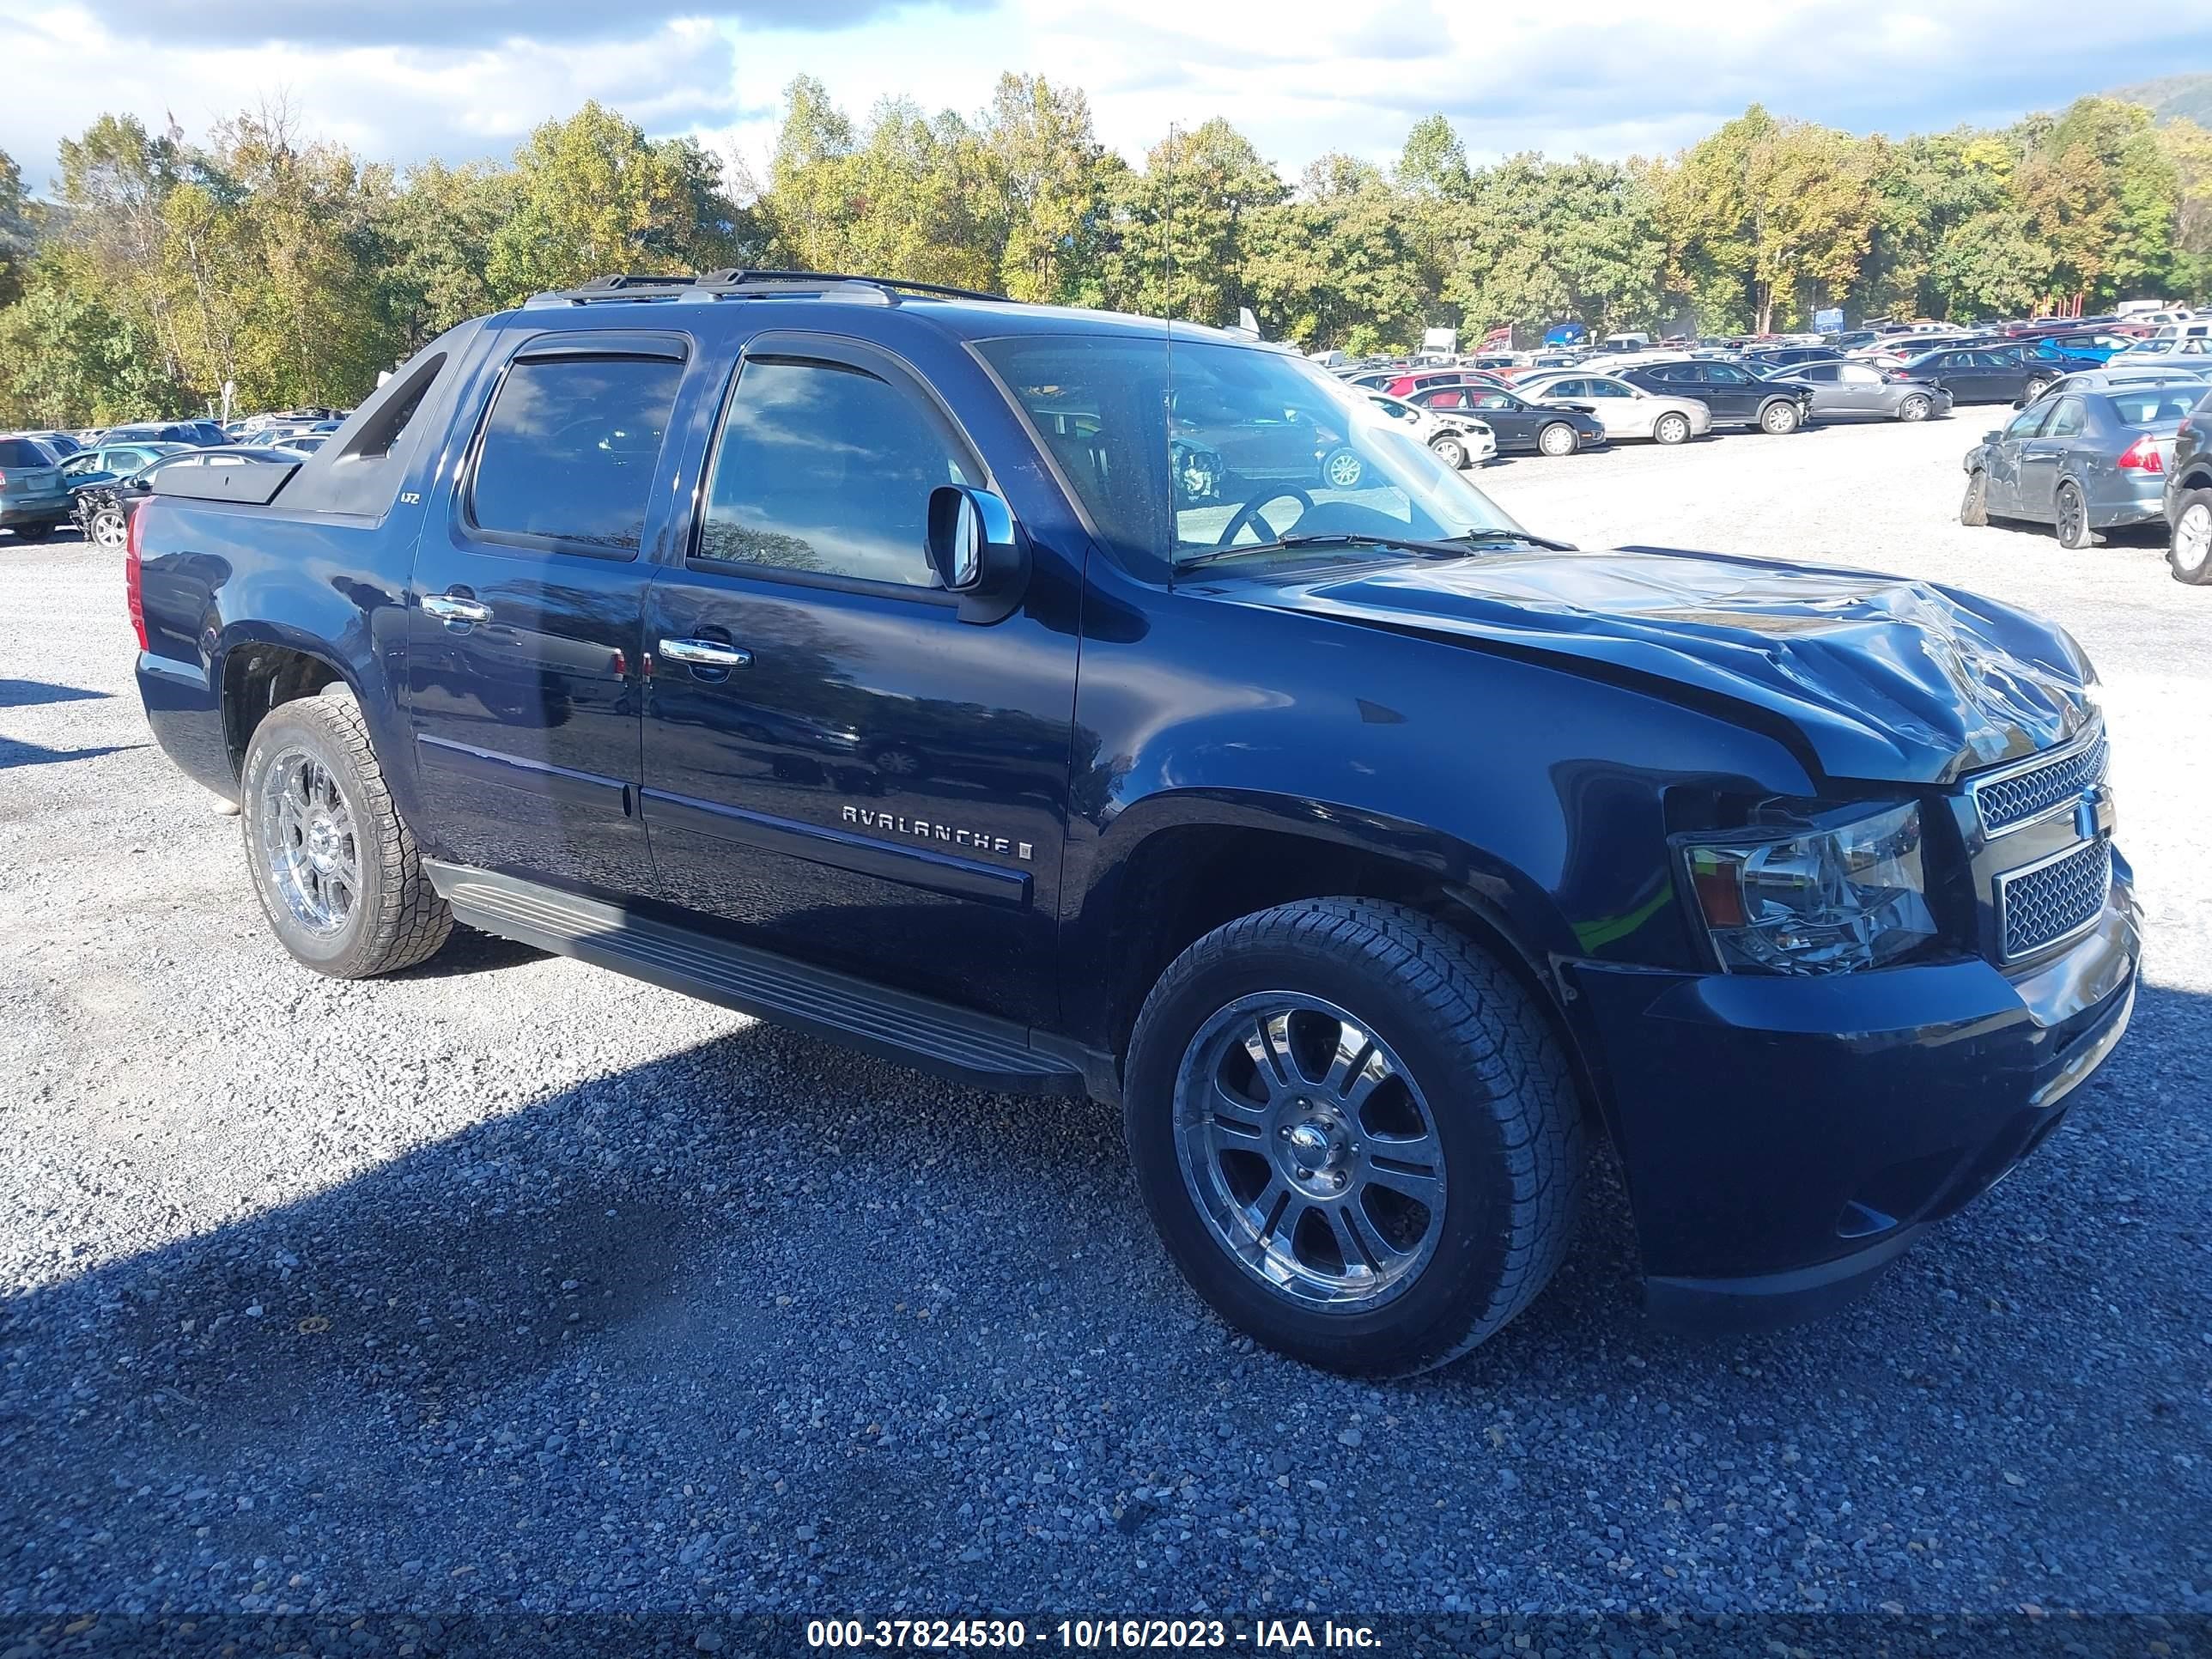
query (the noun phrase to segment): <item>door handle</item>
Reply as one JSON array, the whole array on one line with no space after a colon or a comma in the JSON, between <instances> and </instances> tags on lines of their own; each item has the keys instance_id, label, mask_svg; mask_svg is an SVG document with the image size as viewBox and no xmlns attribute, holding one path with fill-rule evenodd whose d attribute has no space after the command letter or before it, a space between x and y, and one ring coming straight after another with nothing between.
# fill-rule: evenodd
<instances>
[{"instance_id":1,"label":"door handle","mask_svg":"<svg viewBox=\"0 0 2212 1659\"><path fill-rule=\"evenodd\" d=\"M659 650L665 659L694 665L726 670L750 666L753 656L748 650L707 639L663 639L659 641Z\"/></svg>"},{"instance_id":2,"label":"door handle","mask_svg":"<svg viewBox=\"0 0 2212 1659\"><path fill-rule=\"evenodd\" d=\"M418 602L424 613L440 620L450 629L464 632L475 624L490 621L493 614L492 607L475 599L452 594L423 594Z\"/></svg>"}]
</instances>

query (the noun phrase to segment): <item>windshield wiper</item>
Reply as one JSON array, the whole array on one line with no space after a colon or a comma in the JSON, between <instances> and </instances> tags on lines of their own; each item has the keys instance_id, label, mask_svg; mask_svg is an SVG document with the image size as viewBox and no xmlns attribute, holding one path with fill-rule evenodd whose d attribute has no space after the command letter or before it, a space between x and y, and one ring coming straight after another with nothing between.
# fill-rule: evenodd
<instances>
[{"instance_id":1,"label":"windshield wiper","mask_svg":"<svg viewBox=\"0 0 2212 1659\"><path fill-rule=\"evenodd\" d=\"M1574 544L1534 535L1524 531L1496 528L1468 532L1452 540L1460 544L1479 546L1502 543L1524 544L1547 550L1565 552L1581 550Z\"/></svg>"},{"instance_id":2,"label":"windshield wiper","mask_svg":"<svg viewBox=\"0 0 2212 1659\"><path fill-rule=\"evenodd\" d=\"M1268 542L1216 549L1177 561L1173 568L1180 571L1227 559L1278 551L1333 546L1372 547L1407 551L1429 557L1457 558L1469 556L1475 546L1469 539L1436 540L1377 535L1367 532L1291 534Z\"/></svg>"}]
</instances>

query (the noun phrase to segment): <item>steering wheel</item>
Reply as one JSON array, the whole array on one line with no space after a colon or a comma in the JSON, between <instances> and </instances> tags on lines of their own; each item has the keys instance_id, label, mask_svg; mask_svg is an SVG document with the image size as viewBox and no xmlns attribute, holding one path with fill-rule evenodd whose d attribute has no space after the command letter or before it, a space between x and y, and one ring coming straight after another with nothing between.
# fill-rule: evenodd
<instances>
[{"instance_id":1,"label":"steering wheel","mask_svg":"<svg viewBox=\"0 0 2212 1659\"><path fill-rule=\"evenodd\" d=\"M1271 521L1258 519L1258 508L1285 498L1294 499L1299 505L1302 516L1314 508L1314 499L1304 489L1292 486L1285 486L1267 493L1252 497L1237 510L1214 545L1220 549L1229 548L1240 532L1256 521L1263 526L1270 540L1279 538L1283 532L1276 530Z\"/></svg>"}]
</instances>

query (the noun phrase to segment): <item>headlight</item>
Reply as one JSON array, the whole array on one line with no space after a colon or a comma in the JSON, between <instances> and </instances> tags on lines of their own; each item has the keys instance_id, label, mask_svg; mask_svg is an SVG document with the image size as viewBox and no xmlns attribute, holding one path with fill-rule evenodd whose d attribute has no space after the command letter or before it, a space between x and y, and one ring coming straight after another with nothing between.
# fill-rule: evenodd
<instances>
[{"instance_id":1,"label":"headlight","mask_svg":"<svg viewBox=\"0 0 2212 1659\"><path fill-rule=\"evenodd\" d=\"M1875 967L1900 957L1936 933L1927 901L1919 807L1909 803L1869 812L1854 808L1802 818L1790 825L1678 837L1677 843L1692 892L1725 970L1813 975Z\"/></svg>"}]
</instances>

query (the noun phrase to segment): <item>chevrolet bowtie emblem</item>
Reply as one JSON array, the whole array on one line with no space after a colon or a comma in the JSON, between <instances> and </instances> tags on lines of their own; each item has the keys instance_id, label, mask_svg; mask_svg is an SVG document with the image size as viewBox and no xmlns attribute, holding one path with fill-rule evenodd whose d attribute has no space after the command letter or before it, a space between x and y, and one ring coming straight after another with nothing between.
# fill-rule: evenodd
<instances>
[{"instance_id":1,"label":"chevrolet bowtie emblem","mask_svg":"<svg viewBox=\"0 0 2212 1659\"><path fill-rule=\"evenodd\" d=\"M2082 793L2075 805L2075 825L2077 838L2082 841L2093 841L2112 833L2116 816L2111 796L2102 786L2094 786Z\"/></svg>"}]
</instances>

